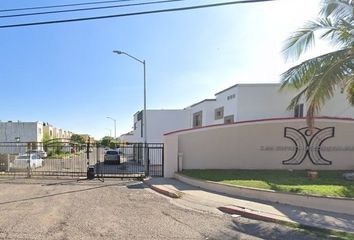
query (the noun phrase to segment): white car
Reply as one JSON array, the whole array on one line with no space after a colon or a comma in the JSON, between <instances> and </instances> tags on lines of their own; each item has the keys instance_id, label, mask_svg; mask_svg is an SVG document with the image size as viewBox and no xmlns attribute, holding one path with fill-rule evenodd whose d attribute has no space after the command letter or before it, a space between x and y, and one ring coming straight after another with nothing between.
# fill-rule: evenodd
<instances>
[{"instance_id":1,"label":"white car","mask_svg":"<svg viewBox=\"0 0 354 240\"><path fill-rule=\"evenodd\" d=\"M29 154L27 153L36 154L40 156L40 158L46 158L47 157L47 153L45 151L41 150L32 150L25 153Z\"/></svg>"},{"instance_id":2,"label":"white car","mask_svg":"<svg viewBox=\"0 0 354 240\"><path fill-rule=\"evenodd\" d=\"M18 155L14 161L14 167L17 168L25 168L29 167L34 168L42 167L44 165L44 161L38 154L34 153L30 153L26 154Z\"/></svg>"}]
</instances>

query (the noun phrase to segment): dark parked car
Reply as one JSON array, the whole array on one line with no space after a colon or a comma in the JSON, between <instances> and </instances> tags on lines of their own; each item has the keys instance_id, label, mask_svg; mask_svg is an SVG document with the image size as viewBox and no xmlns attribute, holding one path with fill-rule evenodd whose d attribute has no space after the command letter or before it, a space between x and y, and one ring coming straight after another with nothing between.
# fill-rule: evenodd
<instances>
[{"instance_id":1,"label":"dark parked car","mask_svg":"<svg viewBox=\"0 0 354 240\"><path fill-rule=\"evenodd\" d=\"M110 150L106 151L106 152L104 156L104 163L120 164L120 155L118 150Z\"/></svg>"}]
</instances>

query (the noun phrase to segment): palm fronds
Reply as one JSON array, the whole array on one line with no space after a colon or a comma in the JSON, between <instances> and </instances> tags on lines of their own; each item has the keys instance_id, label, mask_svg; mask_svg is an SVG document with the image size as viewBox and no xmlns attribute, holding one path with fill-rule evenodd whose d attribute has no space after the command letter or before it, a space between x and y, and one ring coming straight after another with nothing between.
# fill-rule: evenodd
<instances>
[{"instance_id":1,"label":"palm fronds","mask_svg":"<svg viewBox=\"0 0 354 240\"><path fill-rule=\"evenodd\" d=\"M288 38L283 49L283 54L286 59L292 58L296 60L303 54L314 46L317 32L321 33L318 37L323 40L328 40L332 45L336 46L338 50L307 60L289 69L281 75L282 83L281 90L292 88L300 91L292 100L289 105L288 109L293 109L301 100L307 103L307 121L309 126L313 127L313 118L320 110L327 100L333 97L334 93L338 87L346 91L348 101L354 105L354 7L354 0L323 0L319 17L315 20L307 23Z\"/></svg>"}]
</instances>

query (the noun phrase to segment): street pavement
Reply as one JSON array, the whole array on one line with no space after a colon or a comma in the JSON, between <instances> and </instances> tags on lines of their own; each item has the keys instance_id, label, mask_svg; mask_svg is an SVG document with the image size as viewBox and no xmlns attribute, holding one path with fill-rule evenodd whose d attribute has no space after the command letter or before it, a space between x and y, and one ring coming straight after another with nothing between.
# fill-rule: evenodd
<instances>
[{"instance_id":1,"label":"street pavement","mask_svg":"<svg viewBox=\"0 0 354 240\"><path fill-rule=\"evenodd\" d=\"M0 178L0 210L1 214L0 221L0 239L27 239L31 240L48 239L66 240L71 239L289 239L325 239L301 231L272 223L268 223L225 214L212 207L184 199L172 199L158 194L140 182L134 181L124 181L113 179L102 182L98 180L86 181L67 180L19 179Z\"/></svg>"}]
</instances>

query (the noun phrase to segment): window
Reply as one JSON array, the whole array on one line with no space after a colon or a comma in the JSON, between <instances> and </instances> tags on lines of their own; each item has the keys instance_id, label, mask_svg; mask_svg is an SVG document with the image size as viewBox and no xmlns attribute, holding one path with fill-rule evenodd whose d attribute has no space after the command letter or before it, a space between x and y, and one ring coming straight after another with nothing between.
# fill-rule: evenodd
<instances>
[{"instance_id":1,"label":"window","mask_svg":"<svg viewBox=\"0 0 354 240\"><path fill-rule=\"evenodd\" d=\"M294 111L294 117L297 118L301 118L303 117L304 105L305 104L299 104L295 106Z\"/></svg>"},{"instance_id":2,"label":"window","mask_svg":"<svg viewBox=\"0 0 354 240\"><path fill-rule=\"evenodd\" d=\"M220 107L216 109L215 110L215 120L218 120L223 118L224 116L224 107Z\"/></svg>"},{"instance_id":3,"label":"window","mask_svg":"<svg viewBox=\"0 0 354 240\"><path fill-rule=\"evenodd\" d=\"M201 127L202 125L202 111L198 112L193 114L193 127Z\"/></svg>"},{"instance_id":4,"label":"window","mask_svg":"<svg viewBox=\"0 0 354 240\"><path fill-rule=\"evenodd\" d=\"M228 115L230 116L226 116L224 119L224 124L229 124L234 123L234 115Z\"/></svg>"},{"instance_id":5,"label":"window","mask_svg":"<svg viewBox=\"0 0 354 240\"><path fill-rule=\"evenodd\" d=\"M137 120L140 121L138 120L142 120L143 116L143 111L140 111L137 116Z\"/></svg>"},{"instance_id":6,"label":"window","mask_svg":"<svg viewBox=\"0 0 354 240\"><path fill-rule=\"evenodd\" d=\"M53 135L52 130L50 130L49 133L50 137Z\"/></svg>"},{"instance_id":7,"label":"window","mask_svg":"<svg viewBox=\"0 0 354 240\"><path fill-rule=\"evenodd\" d=\"M43 134L42 133L41 128L39 128L38 131L39 135Z\"/></svg>"},{"instance_id":8,"label":"window","mask_svg":"<svg viewBox=\"0 0 354 240\"><path fill-rule=\"evenodd\" d=\"M135 121L134 126L134 130L138 129L137 128L137 123Z\"/></svg>"},{"instance_id":9,"label":"window","mask_svg":"<svg viewBox=\"0 0 354 240\"><path fill-rule=\"evenodd\" d=\"M227 96L227 100L230 100L235 98L235 94L234 94Z\"/></svg>"}]
</instances>

